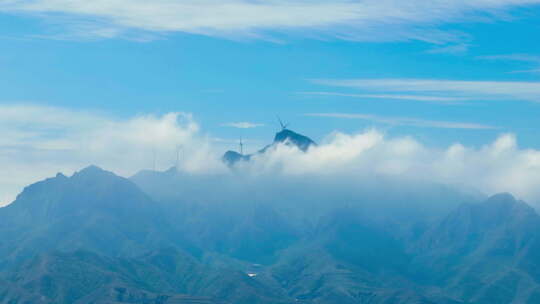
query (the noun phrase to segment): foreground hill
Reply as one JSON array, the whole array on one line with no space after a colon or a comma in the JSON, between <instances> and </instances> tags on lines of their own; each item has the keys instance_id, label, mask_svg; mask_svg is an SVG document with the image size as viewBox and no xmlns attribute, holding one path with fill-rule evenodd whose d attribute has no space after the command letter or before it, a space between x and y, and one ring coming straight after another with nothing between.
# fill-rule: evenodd
<instances>
[{"instance_id":1,"label":"foreground hill","mask_svg":"<svg viewBox=\"0 0 540 304\"><path fill-rule=\"evenodd\" d=\"M393 187L387 182L387 192L375 191L371 185L365 185L366 190L351 192L345 187L329 194L313 186L322 183L302 180L267 181L262 185L240 177L221 176L203 177L183 175L171 170L164 172L141 172L129 180L95 167L89 167L69 177L60 175L27 187L14 203L0 210L0 303L212 303L233 304L308 303L312 304L357 303L538 303L540 296L540 218L533 208L507 194L497 195L481 202L443 187Z\"/></svg>"},{"instance_id":2,"label":"foreground hill","mask_svg":"<svg viewBox=\"0 0 540 304\"><path fill-rule=\"evenodd\" d=\"M78 251L71 253L52 253L39 255L20 265L5 278L10 283L0 287L0 302L5 303L83 303L197 303L203 304L234 303L288 303L279 299L279 295L273 294L271 290L262 290L260 282L239 271L221 270L204 265L188 254L172 249L168 249L149 253L136 259L107 257L84 251Z\"/></svg>"}]
</instances>

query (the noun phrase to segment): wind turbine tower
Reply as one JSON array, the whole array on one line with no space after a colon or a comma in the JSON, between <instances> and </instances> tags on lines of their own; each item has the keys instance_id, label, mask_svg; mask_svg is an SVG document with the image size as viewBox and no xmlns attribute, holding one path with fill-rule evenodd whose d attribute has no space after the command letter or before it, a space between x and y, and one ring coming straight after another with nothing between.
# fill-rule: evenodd
<instances>
[{"instance_id":1,"label":"wind turbine tower","mask_svg":"<svg viewBox=\"0 0 540 304\"><path fill-rule=\"evenodd\" d=\"M240 150L240 154L243 155L243 148L244 146L243 141L241 136L239 144Z\"/></svg>"},{"instance_id":2,"label":"wind turbine tower","mask_svg":"<svg viewBox=\"0 0 540 304\"><path fill-rule=\"evenodd\" d=\"M183 152L183 146L181 145L177 145L176 154L176 164L175 166L178 172L180 165L180 160L181 152Z\"/></svg>"},{"instance_id":3,"label":"wind turbine tower","mask_svg":"<svg viewBox=\"0 0 540 304\"><path fill-rule=\"evenodd\" d=\"M156 149L154 146L152 150L153 154L153 171L156 171L156 159L157 155L156 154Z\"/></svg>"}]
</instances>

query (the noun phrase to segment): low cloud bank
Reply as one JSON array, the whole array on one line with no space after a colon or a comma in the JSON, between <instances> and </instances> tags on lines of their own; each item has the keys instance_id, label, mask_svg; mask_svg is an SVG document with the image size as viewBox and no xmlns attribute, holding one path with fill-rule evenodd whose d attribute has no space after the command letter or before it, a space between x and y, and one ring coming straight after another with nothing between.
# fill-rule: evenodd
<instances>
[{"instance_id":1,"label":"low cloud bank","mask_svg":"<svg viewBox=\"0 0 540 304\"><path fill-rule=\"evenodd\" d=\"M260 172L278 172L289 175L325 175L348 180L356 178L360 181L370 177L390 177L404 180L444 184L464 189L479 191L487 195L503 192L509 192L535 205L540 199L540 151L531 149L520 149L515 136L511 134L502 134L492 143L479 148L466 147L458 143L452 145L445 149L429 148L411 137L389 138L375 129L355 134L335 133L327 137L321 145L311 148L306 154L283 144L268 154L256 156L252 163L244 164L242 169L253 174L260 174Z\"/></svg>"},{"instance_id":2,"label":"low cloud bank","mask_svg":"<svg viewBox=\"0 0 540 304\"><path fill-rule=\"evenodd\" d=\"M328 187L338 184L353 185L369 179L390 178L450 185L468 189L475 189L487 195L502 192L510 192L534 205L540 202L540 150L520 149L513 134L504 134L492 143L479 148L466 147L460 144L454 144L444 149L428 147L411 137L392 138L377 130L368 130L353 134L334 133L329 135L317 146L304 153L293 147L280 145L264 154L254 156L252 161L240 163L232 171L222 164L220 158L225 150L204 133L190 114L182 113L169 113L162 115L141 115L126 119L119 119L100 113L79 112L65 109L27 105L0 105L0 125L6 135L0 138L0 164L3 169L0 175L0 201L4 204L11 202L24 186L54 174L59 171L69 174L90 164L95 164L124 176L130 176L142 169L165 170L177 164L180 170L191 175L229 175L249 179L272 176L289 177L294 180L310 178L332 180Z\"/></svg>"}]
</instances>

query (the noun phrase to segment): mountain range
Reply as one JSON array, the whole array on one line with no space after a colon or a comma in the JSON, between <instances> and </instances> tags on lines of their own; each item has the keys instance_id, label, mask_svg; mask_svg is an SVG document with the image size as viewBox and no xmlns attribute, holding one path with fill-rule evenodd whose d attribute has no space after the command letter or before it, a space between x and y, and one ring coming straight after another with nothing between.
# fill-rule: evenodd
<instances>
[{"instance_id":1,"label":"mountain range","mask_svg":"<svg viewBox=\"0 0 540 304\"><path fill-rule=\"evenodd\" d=\"M348 192L343 188L329 194L315 186L319 182L303 179L265 180L262 185L236 175L194 176L173 169L162 172L142 171L130 178L125 178L91 165L69 177L61 174L26 187L13 203L0 209L0 303L20 304L109 303L291 304L406 303L540 303L540 217L532 207L508 194L500 194L490 197L473 195L442 185L411 186L385 182L386 192L368 185L356 192ZM307 151L315 142L287 129L277 134L273 143L257 153L262 153L281 142Z\"/></svg>"}]
</instances>

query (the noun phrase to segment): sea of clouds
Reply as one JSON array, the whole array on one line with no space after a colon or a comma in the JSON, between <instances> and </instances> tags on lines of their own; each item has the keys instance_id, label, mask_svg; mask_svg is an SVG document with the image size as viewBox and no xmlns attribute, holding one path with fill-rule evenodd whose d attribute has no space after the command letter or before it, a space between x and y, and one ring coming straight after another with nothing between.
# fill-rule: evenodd
<instances>
[{"instance_id":1,"label":"sea of clouds","mask_svg":"<svg viewBox=\"0 0 540 304\"><path fill-rule=\"evenodd\" d=\"M190 113L168 113L161 115L141 115L125 118L118 118L100 112L78 111L61 108L17 104L0 106L0 127L5 135L0 138L0 203L9 204L25 186L60 172L68 175L90 164L94 164L123 176L129 177L142 169L151 169L155 166L157 170L166 170L176 163L176 151L181 147L182 153L178 169L188 175L240 175L250 178L266 176L325 179L349 184L372 177L387 177L404 180L444 184L480 192L486 195L507 191L536 206L540 201L540 150L520 148L515 135L502 133L494 142L481 147L470 147L457 143L444 148L429 147L412 137L391 137L376 129L362 130L356 133L347 134L336 132L329 134L315 147L304 153L292 146L280 145L264 154L255 155L250 162L242 162L232 171L221 162L224 146L204 132Z\"/></svg>"}]
</instances>

